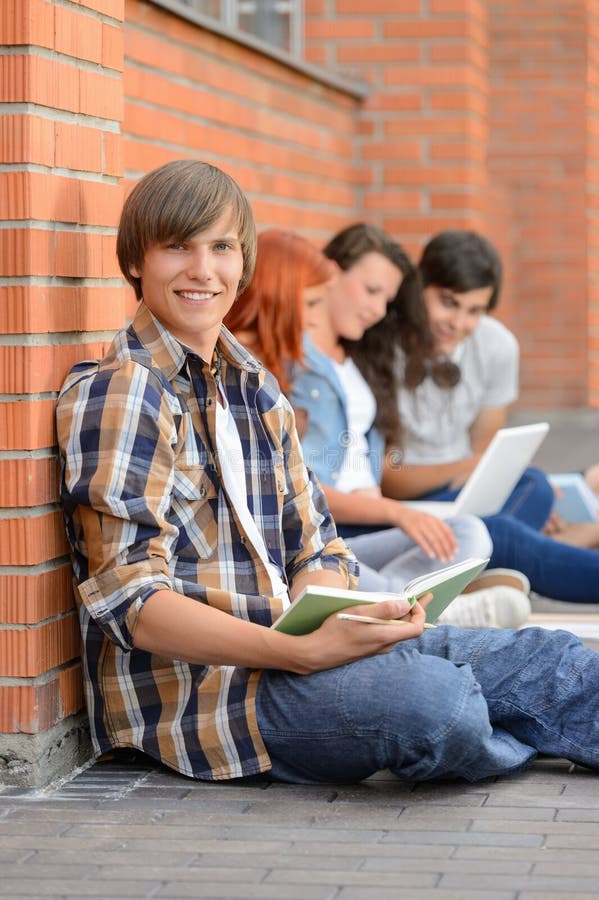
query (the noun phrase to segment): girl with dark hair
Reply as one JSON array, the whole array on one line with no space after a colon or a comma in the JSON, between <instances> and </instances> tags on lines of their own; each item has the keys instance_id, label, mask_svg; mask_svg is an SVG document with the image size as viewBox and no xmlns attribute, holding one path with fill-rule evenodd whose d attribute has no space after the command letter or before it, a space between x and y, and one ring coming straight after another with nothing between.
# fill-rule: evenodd
<instances>
[{"instance_id":1,"label":"girl with dark hair","mask_svg":"<svg viewBox=\"0 0 599 900\"><path fill-rule=\"evenodd\" d=\"M438 568L440 562L488 555L488 539L480 520L468 515L445 521L383 496L379 484L385 448L397 445L399 430L393 357L389 351L391 331L400 334L402 315L417 316L419 307L396 309L386 319L386 334L373 328L387 313L388 304L395 298L401 282L415 279L414 269L403 249L381 229L359 223L341 231L323 250L339 266L339 276L328 285L324 301L313 311L304 343L304 365L297 368L289 396L295 408L300 410L308 423L301 439L305 458L320 480L338 529L360 561L360 586L367 590L390 591L401 580ZM444 615L444 621L472 625L516 625L524 622L530 610L526 593L511 584L476 591L455 601ZM513 580L521 588L526 582L515 575Z\"/></svg>"}]
</instances>

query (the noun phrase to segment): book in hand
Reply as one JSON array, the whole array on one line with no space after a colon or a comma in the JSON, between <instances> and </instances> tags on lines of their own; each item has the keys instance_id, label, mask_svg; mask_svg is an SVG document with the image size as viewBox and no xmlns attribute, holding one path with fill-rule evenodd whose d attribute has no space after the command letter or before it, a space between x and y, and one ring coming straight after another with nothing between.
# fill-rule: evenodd
<instances>
[{"instance_id":1,"label":"book in hand","mask_svg":"<svg viewBox=\"0 0 599 900\"><path fill-rule=\"evenodd\" d=\"M599 518L599 500L580 473L570 473L566 474L549 475L550 483L559 490L555 500L554 511L566 522L596 522Z\"/></svg>"},{"instance_id":2,"label":"book in hand","mask_svg":"<svg viewBox=\"0 0 599 900\"><path fill-rule=\"evenodd\" d=\"M433 623L445 609L486 566L489 559L471 558L416 578L399 588L397 593L355 591L323 586L307 586L273 624L274 629L293 635L303 635L316 630L327 617L355 605L407 598L413 603L428 593L434 594L426 609L426 622Z\"/></svg>"}]
</instances>

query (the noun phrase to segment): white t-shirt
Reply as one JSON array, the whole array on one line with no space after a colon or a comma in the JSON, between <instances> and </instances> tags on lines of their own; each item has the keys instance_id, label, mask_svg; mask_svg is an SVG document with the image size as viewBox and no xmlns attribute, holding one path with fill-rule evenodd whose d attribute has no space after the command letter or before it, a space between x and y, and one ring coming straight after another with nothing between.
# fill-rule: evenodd
<instances>
[{"instance_id":1,"label":"white t-shirt","mask_svg":"<svg viewBox=\"0 0 599 900\"><path fill-rule=\"evenodd\" d=\"M280 571L269 559L263 537L257 527L248 507L243 452L238 430L228 404L224 406L217 402L216 407L216 433L217 447L224 485L238 514L248 538L263 562L269 574L272 586L273 596L284 600L284 608L290 603L287 585L282 580ZM221 395L226 400L221 387Z\"/></svg>"},{"instance_id":2,"label":"white t-shirt","mask_svg":"<svg viewBox=\"0 0 599 900\"><path fill-rule=\"evenodd\" d=\"M368 384L351 358L346 358L343 363L332 362L345 394L348 423L348 431L339 437L346 450L338 478L335 482L335 489L345 492L366 488L376 487L376 482L368 456L369 450L366 435L373 424L376 414L376 400Z\"/></svg>"},{"instance_id":3,"label":"white t-shirt","mask_svg":"<svg viewBox=\"0 0 599 900\"><path fill-rule=\"evenodd\" d=\"M451 355L451 359L459 365L462 379L454 389L439 388L429 376L415 390L399 389L399 400L402 434L403 461L407 464L433 465L461 460L471 455L470 428L482 409L502 407L512 403L518 397L519 347L516 338L503 324L489 316L484 316L472 334L459 345ZM403 356L399 355L398 374L400 383L403 377Z\"/></svg>"}]
</instances>

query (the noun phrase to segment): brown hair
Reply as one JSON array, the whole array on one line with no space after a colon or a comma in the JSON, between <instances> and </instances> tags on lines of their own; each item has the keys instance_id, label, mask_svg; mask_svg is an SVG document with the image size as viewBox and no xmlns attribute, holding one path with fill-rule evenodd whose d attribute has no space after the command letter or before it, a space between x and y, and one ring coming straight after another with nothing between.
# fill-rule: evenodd
<instances>
[{"instance_id":1,"label":"brown hair","mask_svg":"<svg viewBox=\"0 0 599 900\"><path fill-rule=\"evenodd\" d=\"M395 351L397 346L409 347L409 352L418 355L420 350L427 356L432 346L425 309L421 296L416 269L404 249L382 229L369 224L357 223L346 228L333 237L324 249L325 254L336 261L343 270L348 270L368 253L378 253L388 259L404 276L396 298L388 304L387 313L383 319L367 330L359 341L342 341L343 346L359 368L374 394L377 405L376 425L388 444L398 444L400 439L400 423L397 399L397 378L395 368Z\"/></svg>"},{"instance_id":2,"label":"brown hair","mask_svg":"<svg viewBox=\"0 0 599 900\"><path fill-rule=\"evenodd\" d=\"M258 251L253 278L224 319L224 324L235 333L249 331L256 334L256 342L250 348L277 378L283 391L289 390L289 374L292 364L302 361L302 334L304 289L329 281L334 271L334 265L306 238L288 231L271 229L260 234L257 239Z\"/></svg>"},{"instance_id":3,"label":"brown hair","mask_svg":"<svg viewBox=\"0 0 599 900\"><path fill-rule=\"evenodd\" d=\"M232 220L237 229L243 257L243 271L239 286L241 292L251 279L256 256L256 235L252 212L248 200L235 181L221 170L207 163L195 160L175 160L149 173L138 181L124 203L117 236L117 255L122 273L135 290L137 300L142 296L140 279L131 274L131 267L141 268L149 245L172 240L184 241L214 224L227 209L231 210Z\"/></svg>"}]
</instances>

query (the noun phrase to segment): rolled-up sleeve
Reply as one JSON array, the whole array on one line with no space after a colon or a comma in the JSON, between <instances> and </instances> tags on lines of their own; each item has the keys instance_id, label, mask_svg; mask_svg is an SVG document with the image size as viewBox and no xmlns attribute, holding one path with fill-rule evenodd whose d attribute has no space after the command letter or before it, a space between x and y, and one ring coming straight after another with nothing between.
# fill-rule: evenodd
<instances>
[{"instance_id":1,"label":"rolled-up sleeve","mask_svg":"<svg viewBox=\"0 0 599 900\"><path fill-rule=\"evenodd\" d=\"M106 368L75 375L65 385L57 406L57 429L63 464L63 504L70 513L68 531L75 558L80 599L96 623L111 640L126 650L130 649L137 615L146 599L156 590L173 587L169 565L179 531L167 518L171 503L174 449L177 441L175 418L177 400L160 374L131 360L114 369Z\"/></svg>"}]
</instances>

